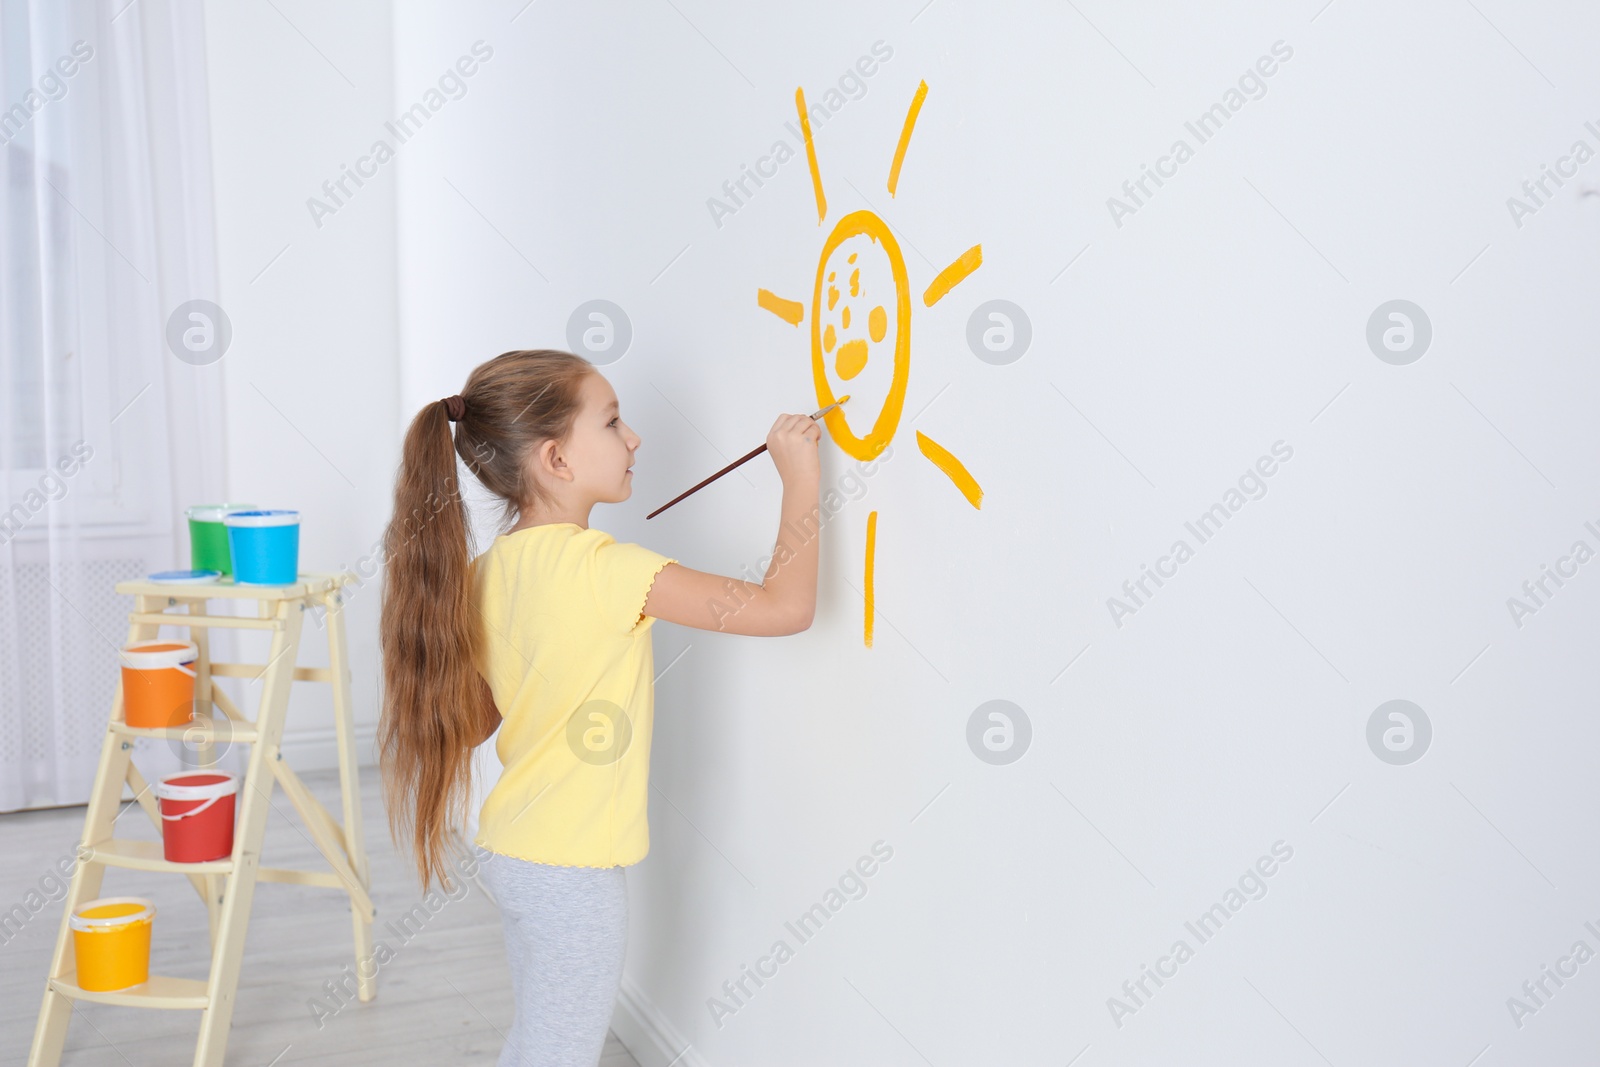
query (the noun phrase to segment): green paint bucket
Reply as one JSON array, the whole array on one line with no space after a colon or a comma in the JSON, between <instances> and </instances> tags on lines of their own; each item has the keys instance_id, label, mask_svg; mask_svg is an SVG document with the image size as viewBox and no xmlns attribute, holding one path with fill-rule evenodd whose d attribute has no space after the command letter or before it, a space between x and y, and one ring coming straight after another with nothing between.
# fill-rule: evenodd
<instances>
[{"instance_id":1,"label":"green paint bucket","mask_svg":"<svg viewBox=\"0 0 1600 1067\"><path fill-rule=\"evenodd\" d=\"M186 509L191 542L191 565L194 569L219 571L224 579L232 578L232 563L227 529L222 518L230 511L254 509L255 505L244 503L197 505Z\"/></svg>"}]
</instances>

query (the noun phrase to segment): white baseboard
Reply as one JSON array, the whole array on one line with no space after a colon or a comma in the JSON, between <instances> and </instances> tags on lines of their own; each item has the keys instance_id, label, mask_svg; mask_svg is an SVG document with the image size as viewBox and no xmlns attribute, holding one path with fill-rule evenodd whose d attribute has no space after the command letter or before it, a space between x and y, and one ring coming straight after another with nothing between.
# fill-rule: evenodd
<instances>
[{"instance_id":1,"label":"white baseboard","mask_svg":"<svg viewBox=\"0 0 1600 1067\"><path fill-rule=\"evenodd\" d=\"M707 1063L676 1030L635 983L624 973L611 1022L611 1029L641 1067L708 1067Z\"/></svg>"},{"instance_id":2,"label":"white baseboard","mask_svg":"<svg viewBox=\"0 0 1600 1067\"><path fill-rule=\"evenodd\" d=\"M298 730L285 730L280 743L280 749L286 762L297 772L331 770L337 770L339 765L336 733L333 727ZM376 724L358 723L354 728L358 767L376 767Z\"/></svg>"}]
</instances>

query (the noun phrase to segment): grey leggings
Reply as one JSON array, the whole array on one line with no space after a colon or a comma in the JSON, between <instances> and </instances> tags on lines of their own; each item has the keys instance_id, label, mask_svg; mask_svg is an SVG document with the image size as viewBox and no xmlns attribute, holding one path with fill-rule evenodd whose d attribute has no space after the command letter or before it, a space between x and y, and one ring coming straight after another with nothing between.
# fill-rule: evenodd
<instances>
[{"instance_id":1,"label":"grey leggings","mask_svg":"<svg viewBox=\"0 0 1600 1067\"><path fill-rule=\"evenodd\" d=\"M596 868L547 865L487 851L474 843L484 880L503 916L514 1001L514 1020L496 1067L595 1067L602 1052L620 983L627 942L628 906L624 867Z\"/></svg>"}]
</instances>

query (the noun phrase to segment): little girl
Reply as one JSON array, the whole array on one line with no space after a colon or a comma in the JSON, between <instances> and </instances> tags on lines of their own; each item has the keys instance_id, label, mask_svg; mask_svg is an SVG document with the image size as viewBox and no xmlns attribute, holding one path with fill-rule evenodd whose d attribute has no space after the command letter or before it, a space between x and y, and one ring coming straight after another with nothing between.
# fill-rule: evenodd
<instances>
[{"instance_id":1,"label":"little girl","mask_svg":"<svg viewBox=\"0 0 1600 1067\"><path fill-rule=\"evenodd\" d=\"M514 1022L497 1064L593 1067L601 1054L621 976L628 932L625 869L648 854L647 781L653 721L652 620L757 637L793 634L808 629L815 611L818 559L819 426L807 414L780 414L766 440L783 485L779 539L761 585L686 568L673 559L588 526L592 506L629 499L639 438L624 422L611 384L586 359L553 349L509 351L475 368L460 394L424 406L407 431L385 545L386 559L380 631L384 687L378 743L390 828L397 841L408 834L425 894L435 876L449 893L448 860L461 860L472 750L499 729L496 749L505 771L485 798L472 851L503 916L515 1007ZM506 531L474 560L456 458L504 505Z\"/></svg>"}]
</instances>

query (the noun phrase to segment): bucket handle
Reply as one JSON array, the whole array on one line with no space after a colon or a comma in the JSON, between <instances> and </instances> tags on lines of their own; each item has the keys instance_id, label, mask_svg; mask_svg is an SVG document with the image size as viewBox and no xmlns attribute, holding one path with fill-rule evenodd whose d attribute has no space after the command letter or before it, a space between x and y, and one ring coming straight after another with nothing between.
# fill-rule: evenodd
<instances>
[{"instance_id":1,"label":"bucket handle","mask_svg":"<svg viewBox=\"0 0 1600 1067\"><path fill-rule=\"evenodd\" d=\"M198 673L186 664L176 664L173 668L192 678L196 678Z\"/></svg>"},{"instance_id":2,"label":"bucket handle","mask_svg":"<svg viewBox=\"0 0 1600 1067\"><path fill-rule=\"evenodd\" d=\"M162 813L162 819L172 821L202 813L218 801L222 797L214 796L203 801L196 807L187 811L175 814Z\"/></svg>"}]
</instances>

